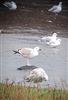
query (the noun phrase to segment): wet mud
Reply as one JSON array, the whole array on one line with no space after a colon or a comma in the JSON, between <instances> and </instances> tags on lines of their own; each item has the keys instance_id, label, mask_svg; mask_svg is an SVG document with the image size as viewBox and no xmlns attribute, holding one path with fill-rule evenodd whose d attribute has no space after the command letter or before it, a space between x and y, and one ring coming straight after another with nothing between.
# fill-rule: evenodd
<instances>
[{"instance_id":1,"label":"wet mud","mask_svg":"<svg viewBox=\"0 0 68 100\"><path fill-rule=\"evenodd\" d=\"M29 6L23 5L25 6L21 5L21 6L19 5L17 9L18 10L12 11L4 11L0 10L0 30L2 30L1 33L6 34L4 33L9 34L11 33L16 34L14 33L19 34L19 33L23 34L27 34L38 35L46 35L54 33L52 32L57 32L59 36L66 37L68 37L68 10L67 6L64 6L62 12L56 16L54 16L56 15L50 12L48 12L48 9L52 6L48 4L49 5L45 5L43 4L42 6L38 4L34 3L33 5L35 6ZM38 29L38 33L37 31Z\"/></svg>"}]
</instances>

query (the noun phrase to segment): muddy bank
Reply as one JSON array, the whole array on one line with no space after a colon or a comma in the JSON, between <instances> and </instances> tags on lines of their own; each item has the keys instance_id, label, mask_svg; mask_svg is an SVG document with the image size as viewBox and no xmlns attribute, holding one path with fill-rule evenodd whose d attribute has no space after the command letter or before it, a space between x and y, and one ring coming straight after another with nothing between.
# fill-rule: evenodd
<instances>
[{"instance_id":1,"label":"muddy bank","mask_svg":"<svg viewBox=\"0 0 68 100\"><path fill-rule=\"evenodd\" d=\"M57 16L55 16L55 14L48 12L48 8L50 7L44 8L46 7L31 7L21 6L15 11L0 11L0 29L3 31L0 33L20 33L25 34L42 35L46 35L50 34L54 32L57 32L60 36L67 37L68 37L68 12L67 14L68 10L64 10ZM24 31L25 29L25 33ZM33 30L35 31L32 31ZM39 31L36 31L37 30Z\"/></svg>"}]
</instances>

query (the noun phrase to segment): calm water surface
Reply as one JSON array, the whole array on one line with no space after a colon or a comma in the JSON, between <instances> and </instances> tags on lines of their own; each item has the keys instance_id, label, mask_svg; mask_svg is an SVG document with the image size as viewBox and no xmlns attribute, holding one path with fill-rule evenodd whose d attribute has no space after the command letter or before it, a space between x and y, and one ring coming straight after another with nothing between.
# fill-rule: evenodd
<instances>
[{"instance_id":1,"label":"calm water surface","mask_svg":"<svg viewBox=\"0 0 68 100\"><path fill-rule=\"evenodd\" d=\"M39 42L38 39L41 37L37 36L31 36L19 34L0 34L0 65L1 63L0 68L0 82L4 81L6 78L10 79L11 82L13 80L17 82L21 80L25 81L24 80L24 78L29 72L29 70L22 70L20 71L16 69L22 66L26 65L26 59L22 57L23 56L16 54L18 55L14 55L13 51L11 50L16 50L17 48L26 47L30 47L32 48L36 46L39 46L42 50L43 51L39 52L39 56L36 57L30 60L31 64L38 67L42 67L46 72L48 74L49 78L48 82L42 82L41 85L43 86L47 86L45 85L50 84L52 87L55 83L57 86L61 86L61 81L64 81L68 83L68 62L67 64L68 56L68 38L62 38L61 37L62 41L60 46L56 48L52 48L48 46L43 42Z\"/></svg>"}]
</instances>

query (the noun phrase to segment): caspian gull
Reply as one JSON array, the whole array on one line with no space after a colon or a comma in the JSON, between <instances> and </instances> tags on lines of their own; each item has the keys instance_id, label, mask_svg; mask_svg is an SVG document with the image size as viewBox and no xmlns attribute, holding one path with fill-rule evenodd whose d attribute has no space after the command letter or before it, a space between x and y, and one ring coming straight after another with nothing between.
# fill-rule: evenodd
<instances>
[{"instance_id":1,"label":"caspian gull","mask_svg":"<svg viewBox=\"0 0 68 100\"><path fill-rule=\"evenodd\" d=\"M31 48L22 48L17 50L13 50L16 55L16 53L20 54L25 58L27 58L27 65L30 66L29 59L34 58L32 57L38 56L39 52L41 49L38 47L34 47L33 49Z\"/></svg>"}]
</instances>

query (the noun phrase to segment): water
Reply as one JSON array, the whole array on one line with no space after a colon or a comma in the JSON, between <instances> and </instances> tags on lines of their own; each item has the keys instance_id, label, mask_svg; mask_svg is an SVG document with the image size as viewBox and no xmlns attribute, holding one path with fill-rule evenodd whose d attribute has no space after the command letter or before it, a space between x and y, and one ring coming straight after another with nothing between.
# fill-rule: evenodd
<instances>
[{"instance_id":1,"label":"water","mask_svg":"<svg viewBox=\"0 0 68 100\"><path fill-rule=\"evenodd\" d=\"M24 82L24 77L28 74L30 70L22 70L20 71L16 69L22 66L26 65L26 59L22 57L23 56L16 54L18 55L14 55L13 50L15 50L22 47L29 47L34 48L32 47L39 46L43 50L39 52L39 56L35 57L34 58L30 60L31 64L38 67L42 67L46 72L48 74L49 78L48 82L42 82L41 85L43 87L48 85L46 84L50 84L50 86L54 86L56 84L59 88L61 85L61 81L63 81L67 83L68 83L68 66L67 68L68 64L67 62L68 58L68 38L62 38L61 37L62 41L60 46L56 48L52 48L48 46L43 42L39 42L38 39L41 37L37 36L28 35L18 34L0 34L0 65L1 63L0 68L0 82L6 81L5 80L6 78L10 79L10 81L14 81L13 80L17 82L23 80Z\"/></svg>"}]
</instances>

